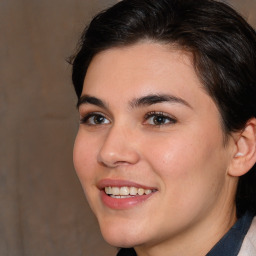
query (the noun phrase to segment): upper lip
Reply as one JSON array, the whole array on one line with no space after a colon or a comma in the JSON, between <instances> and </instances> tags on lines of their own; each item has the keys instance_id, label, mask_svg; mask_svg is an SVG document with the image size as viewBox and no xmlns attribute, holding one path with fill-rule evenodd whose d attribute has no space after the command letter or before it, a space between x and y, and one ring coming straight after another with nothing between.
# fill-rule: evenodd
<instances>
[{"instance_id":1,"label":"upper lip","mask_svg":"<svg viewBox=\"0 0 256 256\"><path fill-rule=\"evenodd\" d=\"M149 186L141 184L131 181L119 179L101 179L97 184L98 189L102 190L106 187L133 187L147 189L156 190L156 188L154 187Z\"/></svg>"}]
</instances>

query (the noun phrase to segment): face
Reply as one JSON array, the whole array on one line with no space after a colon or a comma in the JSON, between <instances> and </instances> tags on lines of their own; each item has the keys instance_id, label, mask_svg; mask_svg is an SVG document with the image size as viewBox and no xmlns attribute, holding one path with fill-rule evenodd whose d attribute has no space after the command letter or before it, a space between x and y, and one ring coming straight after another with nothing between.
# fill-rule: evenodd
<instances>
[{"instance_id":1,"label":"face","mask_svg":"<svg viewBox=\"0 0 256 256\"><path fill-rule=\"evenodd\" d=\"M231 204L231 184L227 172L231 156L231 149L229 145L224 146L219 113L213 101L204 90L195 72L189 55L161 44L145 42L131 46L103 51L93 58L85 78L82 95L79 101L79 109L81 121L74 148L74 165L90 205L98 220L103 236L110 244L120 247L136 247L159 244L185 235L192 231L209 228Z\"/></svg>"}]
</instances>

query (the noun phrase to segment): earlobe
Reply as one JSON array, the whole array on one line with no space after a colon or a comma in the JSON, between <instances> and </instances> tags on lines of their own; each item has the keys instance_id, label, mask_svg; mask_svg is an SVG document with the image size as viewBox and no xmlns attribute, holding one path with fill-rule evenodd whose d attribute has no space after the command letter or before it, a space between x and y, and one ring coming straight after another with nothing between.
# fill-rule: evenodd
<instances>
[{"instance_id":1,"label":"earlobe","mask_svg":"<svg viewBox=\"0 0 256 256\"><path fill-rule=\"evenodd\" d=\"M228 171L228 174L232 176L237 177L241 176L245 174L252 168L256 161L256 118L251 118L247 123L244 130L240 133L237 139L235 144L236 148L235 153L232 159L232 162Z\"/></svg>"}]
</instances>

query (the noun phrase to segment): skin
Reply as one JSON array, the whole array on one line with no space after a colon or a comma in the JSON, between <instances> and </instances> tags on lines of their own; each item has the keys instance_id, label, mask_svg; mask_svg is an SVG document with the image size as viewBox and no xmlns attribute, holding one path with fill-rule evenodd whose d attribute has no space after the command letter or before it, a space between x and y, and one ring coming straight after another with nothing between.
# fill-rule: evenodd
<instances>
[{"instance_id":1,"label":"skin","mask_svg":"<svg viewBox=\"0 0 256 256\"><path fill-rule=\"evenodd\" d=\"M204 89L194 70L190 55L169 46L148 42L142 42L131 46L106 50L95 56L90 65L84 81L82 96L89 95L99 99L106 105L100 106L87 102L79 105L79 111L81 118L96 112L96 118L92 117L81 123L74 146L74 165L90 205L97 218L105 240L113 246L124 247L134 247L138 255L166 255L166 250L170 256L187 255L205 255L236 221L234 197L238 179L228 174L235 151L235 142L231 137L224 146L219 112L214 102ZM111 209L102 202L97 184L102 179L123 180L135 182L158 190L149 199L126 209ZM146 104L135 104L136 100L149 95L172 95L177 100ZM144 115L156 111L149 117ZM167 116L161 119L161 113ZM163 121L160 125L156 121Z\"/></svg>"}]
</instances>

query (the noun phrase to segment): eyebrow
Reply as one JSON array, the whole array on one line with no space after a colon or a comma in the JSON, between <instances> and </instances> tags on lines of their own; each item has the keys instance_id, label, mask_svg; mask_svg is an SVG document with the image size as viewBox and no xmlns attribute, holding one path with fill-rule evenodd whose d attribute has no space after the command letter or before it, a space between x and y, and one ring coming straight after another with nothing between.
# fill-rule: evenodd
<instances>
[{"instance_id":1,"label":"eyebrow","mask_svg":"<svg viewBox=\"0 0 256 256\"><path fill-rule=\"evenodd\" d=\"M172 103L178 103L188 107L192 109L191 105L188 102L181 98L173 95L161 94L160 95L156 94L151 94L138 98L134 98L131 102L130 100L129 104L131 108L135 108L153 105L159 103L167 102ZM77 104L77 108L78 108L83 104L91 104L105 109L109 109L106 103L100 99L92 96L86 95L82 95L78 100Z\"/></svg>"},{"instance_id":2,"label":"eyebrow","mask_svg":"<svg viewBox=\"0 0 256 256\"><path fill-rule=\"evenodd\" d=\"M105 103L101 100L95 97L87 95L82 95L84 96L81 96L78 100L76 107L78 108L83 104L90 104L95 105L102 108L107 109L107 104Z\"/></svg>"},{"instance_id":3,"label":"eyebrow","mask_svg":"<svg viewBox=\"0 0 256 256\"><path fill-rule=\"evenodd\" d=\"M145 106L149 106L154 104L166 102L171 103L178 103L188 107L192 109L191 105L188 102L181 98L173 95L165 94L159 94L161 95L155 94L151 94L140 98L136 98L131 101L130 104L130 105L132 108Z\"/></svg>"}]
</instances>

